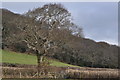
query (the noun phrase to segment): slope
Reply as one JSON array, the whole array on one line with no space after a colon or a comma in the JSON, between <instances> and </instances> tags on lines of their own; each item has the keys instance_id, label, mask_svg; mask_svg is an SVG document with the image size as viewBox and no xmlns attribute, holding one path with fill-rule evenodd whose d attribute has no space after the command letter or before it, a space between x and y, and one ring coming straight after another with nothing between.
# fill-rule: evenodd
<instances>
[{"instance_id":1,"label":"slope","mask_svg":"<svg viewBox=\"0 0 120 80\"><path fill-rule=\"evenodd\" d=\"M20 53L10 51L4 50L0 50L1 53L2 51L2 61L0 62L5 63L12 63L16 64L14 63L21 64L28 64L37 65L37 57L33 55L31 55ZM76 66L64 63L54 59L47 58L50 63L51 66L62 67L68 67L66 66L74 67L78 67Z\"/></svg>"}]
</instances>

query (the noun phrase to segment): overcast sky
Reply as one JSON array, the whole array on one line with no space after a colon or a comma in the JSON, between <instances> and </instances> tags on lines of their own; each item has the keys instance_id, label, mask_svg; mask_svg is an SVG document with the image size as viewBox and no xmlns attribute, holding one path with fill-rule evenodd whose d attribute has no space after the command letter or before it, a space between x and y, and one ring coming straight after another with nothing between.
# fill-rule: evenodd
<instances>
[{"instance_id":1,"label":"overcast sky","mask_svg":"<svg viewBox=\"0 0 120 80\"><path fill-rule=\"evenodd\" d=\"M82 27L84 32L85 37L88 38L92 39L98 42L99 41L103 41L107 42L111 44L118 44L118 3L116 2L70 2L72 3L68 2L64 2L60 4L63 4L66 9L71 13L74 20L73 21L78 25ZM45 4L47 3L45 2L46 3L40 2L4 2L6 3L2 3L2 8L5 8L15 13L17 13L21 14L29 10L29 9L38 8L36 7L41 7Z\"/></svg>"}]
</instances>

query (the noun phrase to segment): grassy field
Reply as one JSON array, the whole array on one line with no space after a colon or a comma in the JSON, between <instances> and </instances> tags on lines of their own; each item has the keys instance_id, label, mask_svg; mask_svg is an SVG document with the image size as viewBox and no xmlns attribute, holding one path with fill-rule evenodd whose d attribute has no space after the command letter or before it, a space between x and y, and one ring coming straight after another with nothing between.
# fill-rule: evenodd
<instances>
[{"instance_id":1,"label":"grassy field","mask_svg":"<svg viewBox=\"0 0 120 80\"><path fill-rule=\"evenodd\" d=\"M21 53L17 53L12 51L2 50L0 50L0 51L2 54L2 61L0 61L0 62L7 63L12 63L16 64L14 63L23 64L28 64L37 65L37 57L32 55L25 54ZM64 63L54 59L51 59L47 60L51 62L50 63L51 66L64 67L70 66L71 67L79 67L77 66L76 66Z\"/></svg>"},{"instance_id":2,"label":"grassy field","mask_svg":"<svg viewBox=\"0 0 120 80\"><path fill-rule=\"evenodd\" d=\"M70 78L73 78L71 80L75 78L75 79L84 78L105 78L103 79L107 78L105 79L114 78L118 78L119 74L118 75L118 70L116 69L109 69L97 68L93 68L79 67L79 69L77 68L66 69L67 71L67 73L63 74L64 76L68 75L66 76L70 76ZM4 50L0 50L1 54L0 52L0 56L2 53L2 62L7 63L11 63L26 64L32 64L37 65L37 60L36 56L24 54L22 53L18 53L10 51ZM3 78L29 78L33 77L36 73L37 72L36 70L38 69L34 68L35 69L31 68L30 69L28 68L22 68L24 69L14 67L10 68L6 67L3 67L3 76L4 74ZM51 72L53 69L53 73L55 69L56 71L55 73L60 71L63 70L64 73L64 69L58 69L61 67L71 66L69 67L76 67L78 66L71 65L64 63L61 62L55 59L48 58L47 57L48 61L50 61L51 64L49 65L53 66L57 66L58 67L53 67L55 68L51 69ZM58 73L54 75L60 75L58 74L62 75L62 74L63 73ZM37 76L34 77L37 78ZM64 80L63 78L62 80ZM41 76L40 77L41 79ZM45 77L46 79L46 76Z\"/></svg>"}]
</instances>

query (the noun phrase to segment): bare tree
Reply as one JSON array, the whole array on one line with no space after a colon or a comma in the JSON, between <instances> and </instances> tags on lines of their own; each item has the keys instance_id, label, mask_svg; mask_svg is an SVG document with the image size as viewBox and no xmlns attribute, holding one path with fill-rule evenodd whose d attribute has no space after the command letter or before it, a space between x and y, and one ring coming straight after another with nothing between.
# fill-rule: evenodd
<instances>
[{"instance_id":1,"label":"bare tree","mask_svg":"<svg viewBox=\"0 0 120 80\"><path fill-rule=\"evenodd\" d=\"M63 44L63 43L59 41L54 42L53 39L53 35L52 35L54 31L59 29L60 30L69 30L69 26L70 27L72 26L71 17L70 13L60 4L47 4L40 8L35 9L31 11L28 11L25 15L25 19L21 21L18 22L17 19L20 19L18 18L17 17L15 21L18 26L17 27L19 30L20 28L21 33L16 36L14 33L14 36L13 34L11 38L15 39L15 40L11 40L14 41L16 40L16 37L17 39L17 41L21 41L25 42L30 49L34 50L37 56L38 66L39 67L40 67L43 61L44 56L48 55L48 50L53 49L54 49L58 46L64 45ZM54 34L56 34L55 32ZM29 18L31 19L28 19Z\"/></svg>"},{"instance_id":2,"label":"bare tree","mask_svg":"<svg viewBox=\"0 0 120 80\"><path fill-rule=\"evenodd\" d=\"M33 41L29 41L30 43L28 45L29 46L32 48L33 47L33 49L37 50L37 53L36 51L38 58L38 65L40 62L39 63L39 58L40 56L40 61L42 61L42 56L45 55L46 55L48 49L52 47L50 46L53 46L53 43L55 47L55 43L53 41L52 43L51 37L52 39L52 34L51 34L54 30L59 29L70 29L68 28L72 26L71 18L71 14L60 4L46 4L48 5L44 5L43 7L35 9L31 11L29 11L24 15L27 16L33 19L38 22L39 22L40 26L40 29L41 27L43 31L43 29L46 31L42 32L38 29L37 28L39 27L33 27L33 30L32 28L31 31L33 32L29 32L29 33L35 34L31 36L35 36L35 38L33 38L37 40L33 40L32 38ZM36 47L30 46L32 45L30 44L32 42L32 43L35 42L33 45L35 46L36 44ZM26 39L26 44L27 42L28 44L28 40L30 40L29 38L27 41ZM42 41L40 42L38 41L41 41L39 39L40 37ZM30 30L31 29L28 29L29 31L30 31ZM42 36L39 35L41 34ZM39 44L40 43L41 43L41 45ZM39 47L40 45L41 47ZM36 32L37 31L39 32ZM40 36L37 36L38 35ZM38 47L40 48L37 48Z\"/></svg>"},{"instance_id":3,"label":"bare tree","mask_svg":"<svg viewBox=\"0 0 120 80\"><path fill-rule=\"evenodd\" d=\"M59 33L56 37L60 35L60 32L67 32L65 31L71 32L70 29L70 27L73 27L72 18L71 20L71 15L68 10L64 8L61 4L47 4L40 8L37 8L31 11L29 10L26 14L25 13L23 18L23 16L19 16L9 22L11 24L15 24L18 26L16 27L17 33L13 33L13 34L6 38L6 40L11 40L9 41L13 43L20 42L25 42L25 43L30 49L34 50L37 56L38 66L39 68L41 64L42 64L44 56L48 55L50 49L57 49L58 46L60 46L64 45L64 42L61 42L61 39L53 39L56 33ZM63 33L62 35L64 35ZM58 41L55 41L56 40Z\"/></svg>"}]
</instances>

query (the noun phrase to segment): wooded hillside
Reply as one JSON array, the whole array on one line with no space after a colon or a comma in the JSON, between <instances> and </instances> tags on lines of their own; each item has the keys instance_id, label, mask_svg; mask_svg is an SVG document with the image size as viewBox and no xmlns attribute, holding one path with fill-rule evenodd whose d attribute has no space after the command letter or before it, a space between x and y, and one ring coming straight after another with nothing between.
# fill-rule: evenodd
<instances>
[{"instance_id":1,"label":"wooded hillside","mask_svg":"<svg viewBox=\"0 0 120 80\"><path fill-rule=\"evenodd\" d=\"M64 42L53 51L51 48L48 52L49 53L53 54L51 55L47 55L47 56L55 58L59 60L67 63L76 65L81 66L98 67L99 67L118 68L118 51L119 47L118 46L109 44L105 42L96 42L90 39L88 39L81 37L76 36L71 34L71 32L67 30L63 30L55 29L51 34L53 35L51 39L52 40L57 43L59 41ZM11 38L15 36L13 35L16 34L17 35L22 34L19 28L18 27L26 28L26 24L30 24L31 26L35 26L33 25L39 26L39 22L38 22L33 19L23 15L17 14L14 13L10 11L5 9L1 9L2 11L2 23L3 27L2 32L2 48L5 49L9 49L15 51L16 51L24 53L28 53L33 52L34 54L34 51L28 48L26 43L22 42L16 42L17 39ZM39 35L45 34L47 30L41 29L41 33ZM61 46L62 44L62 48Z\"/></svg>"}]
</instances>

